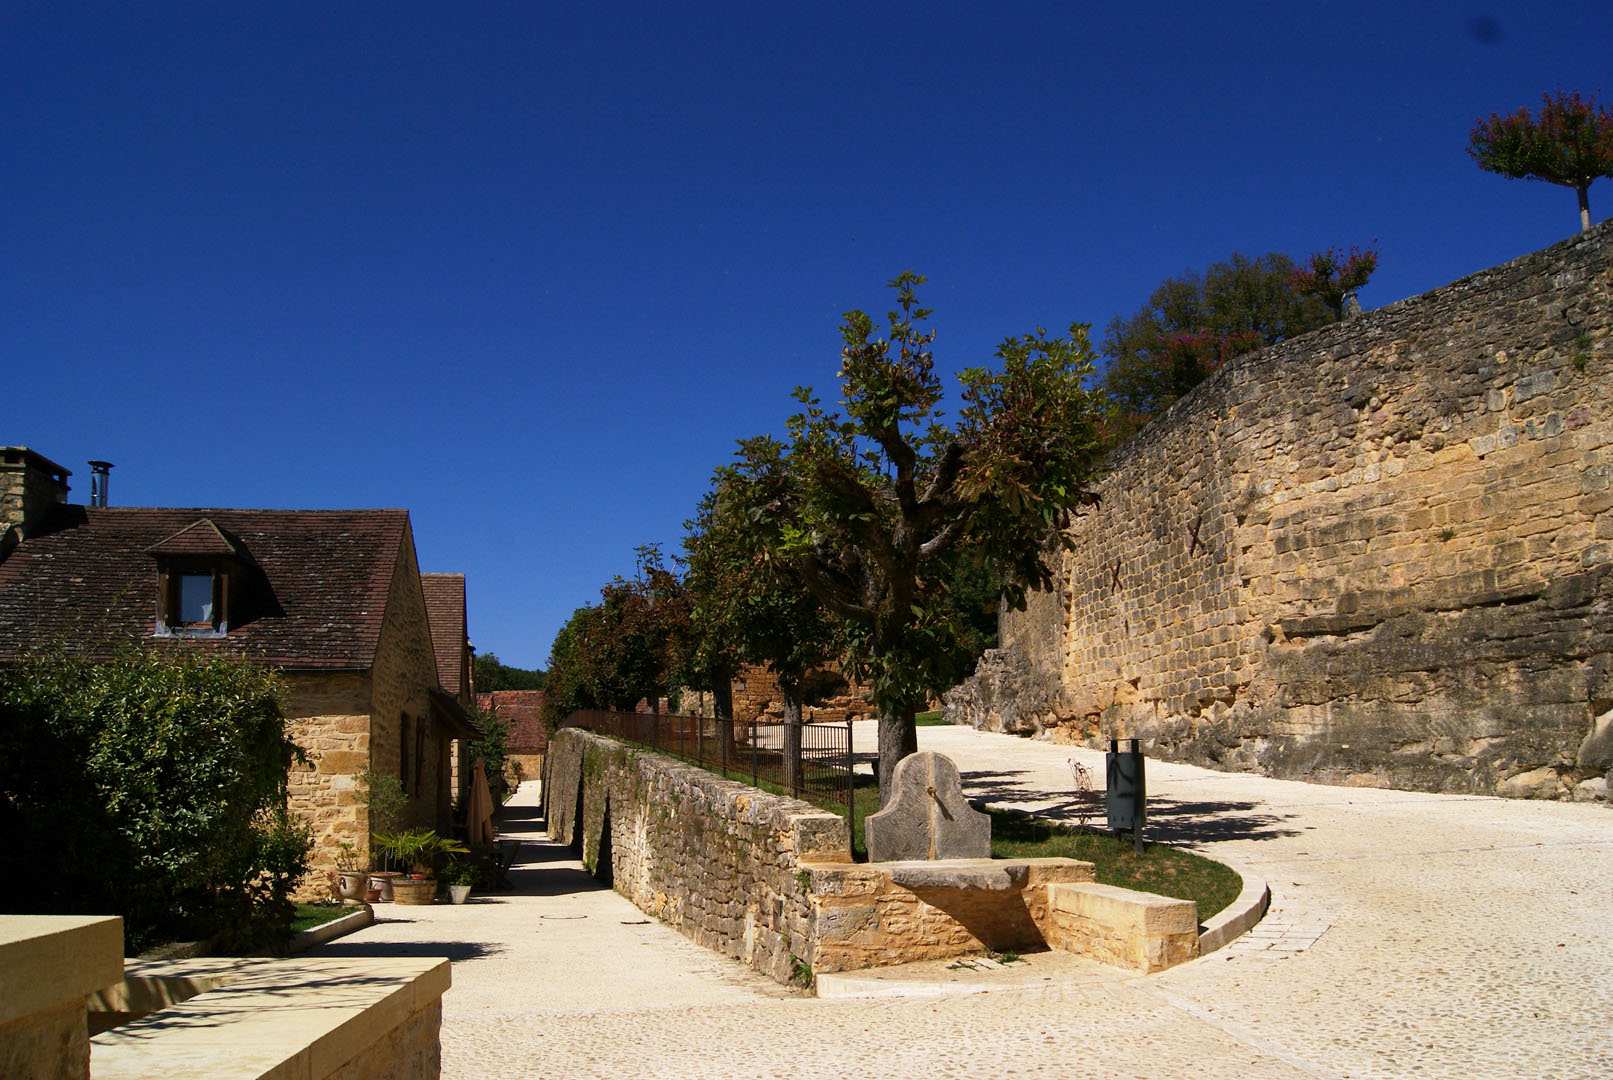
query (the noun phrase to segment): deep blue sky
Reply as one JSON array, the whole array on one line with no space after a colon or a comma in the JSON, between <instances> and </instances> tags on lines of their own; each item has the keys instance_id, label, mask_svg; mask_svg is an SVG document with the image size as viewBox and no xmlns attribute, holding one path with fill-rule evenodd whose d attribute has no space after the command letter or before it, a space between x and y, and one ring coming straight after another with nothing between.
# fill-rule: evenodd
<instances>
[{"instance_id":1,"label":"deep blue sky","mask_svg":"<svg viewBox=\"0 0 1613 1080\"><path fill-rule=\"evenodd\" d=\"M473 641L512 664L542 665L557 627L648 540L676 549L684 520L737 438L779 428L799 383L832 393L841 311L887 309L886 280L908 267L928 275L943 368L982 364L1002 336L1133 312L1161 279L1241 251L1294 253L1378 239L1382 267L1361 298L1370 309L1566 238L1578 225L1571 191L1483 174L1465 156L1475 117L1532 104L1549 88L1612 91L1613 6L1594 4L1364 4L643 4L66 4L0 1L0 356L5 376L0 445L27 445L75 470L74 501L88 500L87 458L111 459L114 505L409 508L423 569L467 572ZM1593 219L1613 208L1613 180L1591 188Z\"/></svg>"}]
</instances>

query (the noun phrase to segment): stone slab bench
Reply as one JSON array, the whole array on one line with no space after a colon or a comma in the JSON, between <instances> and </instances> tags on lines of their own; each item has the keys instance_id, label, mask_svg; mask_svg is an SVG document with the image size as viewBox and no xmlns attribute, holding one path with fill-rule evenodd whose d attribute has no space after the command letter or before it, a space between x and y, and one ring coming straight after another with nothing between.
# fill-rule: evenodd
<instances>
[{"instance_id":1,"label":"stone slab bench","mask_svg":"<svg viewBox=\"0 0 1613 1080\"><path fill-rule=\"evenodd\" d=\"M1049 889L1049 945L1088 956L1101 962L1145 973L1162 970L1199 956L1197 903L1117 887L1088 882L1052 885Z\"/></svg>"}]
</instances>

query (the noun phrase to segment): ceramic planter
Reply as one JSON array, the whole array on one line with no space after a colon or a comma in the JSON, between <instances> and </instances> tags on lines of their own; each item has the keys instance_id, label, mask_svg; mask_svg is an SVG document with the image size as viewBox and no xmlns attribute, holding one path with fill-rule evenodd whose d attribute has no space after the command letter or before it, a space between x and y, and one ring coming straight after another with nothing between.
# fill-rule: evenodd
<instances>
[{"instance_id":1,"label":"ceramic planter","mask_svg":"<svg viewBox=\"0 0 1613 1080\"><path fill-rule=\"evenodd\" d=\"M352 871L344 870L339 872L339 892L342 898L354 900L362 899L368 885L370 874L366 871Z\"/></svg>"},{"instance_id":2,"label":"ceramic planter","mask_svg":"<svg viewBox=\"0 0 1613 1080\"><path fill-rule=\"evenodd\" d=\"M465 903L473 886L465 884L450 884L448 888L450 896L451 902L456 905Z\"/></svg>"}]
</instances>

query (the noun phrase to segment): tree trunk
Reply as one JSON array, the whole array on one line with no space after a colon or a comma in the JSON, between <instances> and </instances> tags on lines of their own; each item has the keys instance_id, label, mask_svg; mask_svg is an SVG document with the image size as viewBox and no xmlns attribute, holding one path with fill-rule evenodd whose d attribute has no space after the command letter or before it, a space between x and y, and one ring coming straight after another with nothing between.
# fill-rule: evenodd
<instances>
[{"instance_id":1,"label":"tree trunk","mask_svg":"<svg viewBox=\"0 0 1613 1080\"><path fill-rule=\"evenodd\" d=\"M780 672L778 679L784 714L784 731L783 754L784 785L794 795L798 796L801 779L802 735L802 709L798 675Z\"/></svg>"},{"instance_id":2,"label":"tree trunk","mask_svg":"<svg viewBox=\"0 0 1613 1080\"><path fill-rule=\"evenodd\" d=\"M712 677L713 711L721 745L720 753L722 762L732 763L736 757L735 750L733 715L732 672L725 668L715 670Z\"/></svg>"},{"instance_id":3,"label":"tree trunk","mask_svg":"<svg viewBox=\"0 0 1613 1080\"><path fill-rule=\"evenodd\" d=\"M881 711L878 721L878 779L881 805L883 806L890 793L896 766L901 759L917 752L915 715L917 706L907 701L892 711Z\"/></svg>"},{"instance_id":4,"label":"tree trunk","mask_svg":"<svg viewBox=\"0 0 1613 1080\"><path fill-rule=\"evenodd\" d=\"M1582 232L1590 229L1591 224L1588 200L1588 183L1576 187Z\"/></svg>"}]
</instances>

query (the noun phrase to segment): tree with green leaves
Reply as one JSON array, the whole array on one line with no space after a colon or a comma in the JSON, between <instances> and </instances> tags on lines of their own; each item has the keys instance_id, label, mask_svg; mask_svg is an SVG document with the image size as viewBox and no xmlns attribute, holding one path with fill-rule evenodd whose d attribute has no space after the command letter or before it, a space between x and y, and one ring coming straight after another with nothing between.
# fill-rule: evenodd
<instances>
[{"instance_id":1,"label":"tree with green leaves","mask_svg":"<svg viewBox=\"0 0 1613 1080\"><path fill-rule=\"evenodd\" d=\"M717 695L717 715L732 718L731 680L737 664L767 665L778 678L785 723L784 768L786 786L799 783L802 734L803 680L808 673L838 656L836 626L790 564L773 557L753 525L778 493L764 482L788 475L773 467L754 472L728 467L718 470L713 489L702 499L695 519L687 523L685 585L691 597L690 669L697 679L703 673ZM754 454L766 456L777 447L753 446Z\"/></svg>"},{"instance_id":2,"label":"tree with green leaves","mask_svg":"<svg viewBox=\"0 0 1613 1080\"><path fill-rule=\"evenodd\" d=\"M540 670L523 669L504 664L493 652L475 656L473 663L473 685L478 693L505 690L539 690L545 687L545 673Z\"/></svg>"},{"instance_id":3,"label":"tree with green leaves","mask_svg":"<svg viewBox=\"0 0 1613 1080\"><path fill-rule=\"evenodd\" d=\"M1577 92L1558 91L1545 94L1538 114L1523 107L1508 115L1495 114L1476 122L1470 134L1468 152L1481 169L1511 178L1533 179L1571 188L1576 191L1582 231L1590 229L1588 190L1591 183L1600 177L1613 177L1613 111L1592 99L1586 100Z\"/></svg>"},{"instance_id":4,"label":"tree with green leaves","mask_svg":"<svg viewBox=\"0 0 1613 1080\"><path fill-rule=\"evenodd\" d=\"M752 523L773 556L788 565L841 627L852 673L870 684L879 714L879 781L886 794L898 760L916 751L915 714L919 703L965 676L956 643L964 628L950 593L955 558L981 565L1008 603L1023 607L1026 589L1051 585L1051 545L1068 542L1060 528L1083 497L1098 456L1095 397L1085 386L1092 359L1087 326L1075 323L1064 337L1040 331L1006 340L996 350L997 367L962 371L962 407L954 424L942 423L942 386L932 367L933 330L923 329L931 312L918 305L916 289L925 279L909 272L890 282L898 299L881 337L873 319L860 310L845 314L839 375L845 416L827 411L806 387L795 392L804 409L789 420L787 443L767 437L743 442L736 468L769 494Z\"/></svg>"},{"instance_id":5,"label":"tree with green leaves","mask_svg":"<svg viewBox=\"0 0 1613 1080\"><path fill-rule=\"evenodd\" d=\"M1276 252L1252 258L1235 251L1228 260L1214 264L1202 274L1192 271L1165 281L1154 290L1146 304L1131 316L1114 318L1106 329L1102 350L1108 361L1102 385L1106 401L1105 442L1111 447L1126 439L1232 357L1317 329L1331 321L1323 301L1293 292L1289 285L1297 267L1290 257Z\"/></svg>"},{"instance_id":6,"label":"tree with green leaves","mask_svg":"<svg viewBox=\"0 0 1613 1080\"><path fill-rule=\"evenodd\" d=\"M552 647L547 676L552 711L562 716L579 708L633 709L641 698L647 699L654 710L671 685L680 638L688 633L689 601L677 576L665 567L657 545L645 545L636 549L638 565L633 579L615 578L601 589L601 603L577 609L559 632Z\"/></svg>"}]
</instances>

